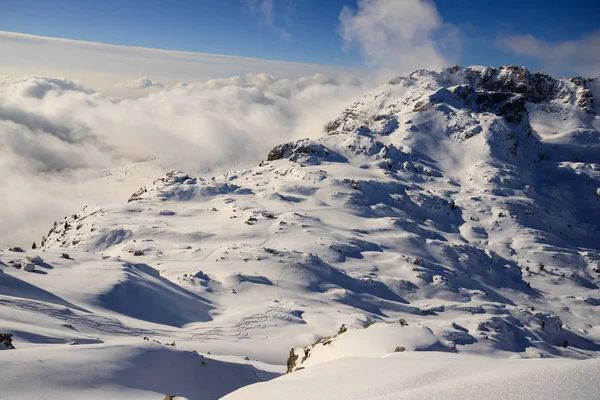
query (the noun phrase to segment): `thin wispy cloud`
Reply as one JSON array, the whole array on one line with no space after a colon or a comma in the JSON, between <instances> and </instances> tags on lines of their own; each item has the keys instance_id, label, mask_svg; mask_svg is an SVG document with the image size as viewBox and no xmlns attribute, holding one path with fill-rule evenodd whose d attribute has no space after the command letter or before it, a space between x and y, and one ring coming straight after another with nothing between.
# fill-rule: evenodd
<instances>
[{"instance_id":1,"label":"thin wispy cloud","mask_svg":"<svg viewBox=\"0 0 600 400\"><path fill-rule=\"evenodd\" d=\"M517 55L538 60L545 69L552 73L566 75L600 76L600 29L585 35L577 40L570 40L555 42L544 41L528 34L522 35L510 35L499 38L495 43L497 47L507 52Z\"/></svg>"},{"instance_id":2,"label":"thin wispy cloud","mask_svg":"<svg viewBox=\"0 0 600 400\"><path fill-rule=\"evenodd\" d=\"M294 0L244 0L245 7L253 14L258 15L261 23L278 33L283 40L289 41L291 36L287 30L281 27L278 21L276 21L278 12L282 14L282 18L280 19L286 20L294 9Z\"/></svg>"}]
</instances>

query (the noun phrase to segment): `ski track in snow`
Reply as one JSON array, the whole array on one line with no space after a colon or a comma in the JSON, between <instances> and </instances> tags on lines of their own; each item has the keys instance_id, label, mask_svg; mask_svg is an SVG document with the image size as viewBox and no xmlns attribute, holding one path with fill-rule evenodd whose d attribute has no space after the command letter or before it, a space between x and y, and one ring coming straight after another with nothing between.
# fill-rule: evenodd
<instances>
[{"instance_id":1,"label":"ski track in snow","mask_svg":"<svg viewBox=\"0 0 600 400\"><path fill-rule=\"evenodd\" d=\"M52 306L48 303L16 299L0 298L0 306L9 307L44 315L62 321L67 322L71 325L87 328L86 330L90 330L95 333L116 336L130 336L157 335L156 331L145 330L127 326L117 319L93 314L84 314L66 307Z\"/></svg>"},{"instance_id":2,"label":"ski track in snow","mask_svg":"<svg viewBox=\"0 0 600 400\"><path fill-rule=\"evenodd\" d=\"M250 338L250 332L258 330L265 335L262 339L256 335L252 335L251 339L261 339L266 340L270 338L267 328L269 328L271 321L290 322L289 314L283 309L278 307L267 310L264 314L255 314L241 319L238 323L233 326L225 327L216 327L208 329L204 332L191 334L190 340L208 341L209 340L230 340L237 341Z\"/></svg>"}]
</instances>

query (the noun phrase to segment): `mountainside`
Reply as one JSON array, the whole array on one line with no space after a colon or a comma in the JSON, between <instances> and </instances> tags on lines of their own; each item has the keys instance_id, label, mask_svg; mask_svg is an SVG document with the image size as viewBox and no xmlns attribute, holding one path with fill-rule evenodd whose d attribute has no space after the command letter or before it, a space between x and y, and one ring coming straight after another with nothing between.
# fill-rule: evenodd
<instances>
[{"instance_id":1,"label":"mountainside","mask_svg":"<svg viewBox=\"0 0 600 400\"><path fill-rule=\"evenodd\" d=\"M600 354L600 122L594 101L600 94L600 81L581 78L556 79L515 66L496 68L454 66L438 72L416 71L408 77L396 78L353 104L326 126L323 138L282 144L273 149L258 167L205 179L175 171L134 193L127 203L88 208L55 224L38 250L25 253L0 252L1 276L11 278L0 286L2 329L14 333L14 342L28 347L43 343L93 343L129 340L138 344L142 336L212 356L226 356L233 365L246 364L268 376L346 357L381 357L395 351L430 351L528 358L546 357L595 358ZM34 254L55 259L40 268L45 274L29 274L8 264Z\"/></svg>"}]
</instances>

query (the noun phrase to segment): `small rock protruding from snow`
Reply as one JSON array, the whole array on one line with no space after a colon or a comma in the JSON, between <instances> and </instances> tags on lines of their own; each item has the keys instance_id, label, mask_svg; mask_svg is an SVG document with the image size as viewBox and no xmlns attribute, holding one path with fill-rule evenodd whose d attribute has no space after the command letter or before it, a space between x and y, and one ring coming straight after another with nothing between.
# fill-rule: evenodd
<instances>
[{"instance_id":1,"label":"small rock protruding from snow","mask_svg":"<svg viewBox=\"0 0 600 400\"><path fill-rule=\"evenodd\" d=\"M0 333L0 350L12 349L16 349L12 343L12 334L4 333Z\"/></svg>"},{"instance_id":2,"label":"small rock protruding from snow","mask_svg":"<svg viewBox=\"0 0 600 400\"><path fill-rule=\"evenodd\" d=\"M30 256L26 257L26 260L30 263L34 264L39 265L43 263L43 261L41 257L36 255L37 256Z\"/></svg>"},{"instance_id":3,"label":"small rock protruding from snow","mask_svg":"<svg viewBox=\"0 0 600 400\"><path fill-rule=\"evenodd\" d=\"M27 272L34 272L35 270L35 264L28 262L23 262L21 265L22 270L26 271Z\"/></svg>"}]
</instances>

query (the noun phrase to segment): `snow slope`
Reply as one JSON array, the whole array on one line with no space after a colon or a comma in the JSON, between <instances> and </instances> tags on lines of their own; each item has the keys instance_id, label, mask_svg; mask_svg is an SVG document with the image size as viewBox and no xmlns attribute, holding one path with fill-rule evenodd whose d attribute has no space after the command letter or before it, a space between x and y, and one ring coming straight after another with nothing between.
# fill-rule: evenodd
<instances>
[{"instance_id":1,"label":"snow slope","mask_svg":"<svg viewBox=\"0 0 600 400\"><path fill-rule=\"evenodd\" d=\"M245 387L223 398L229 400L254 399L299 399L357 400L436 399L451 400L474 399L570 399L585 400L598 397L597 375L600 370L600 361L596 359L584 361L560 360L509 360L484 357L441 354L397 353L384 358L347 358L330 362L267 382Z\"/></svg>"},{"instance_id":2,"label":"snow slope","mask_svg":"<svg viewBox=\"0 0 600 400\"><path fill-rule=\"evenodd\" d=\"M0 318L6 322L2 329L14 334L15 351L0 352L0 359L32 348L55 351L71 341L109 348L127 343L132 353L145 352L143 337L210 357L223 357L231 368L255 368L263 380L286 371L287 355L299 357L291 369L307 368L263 386L268 390L294 390L318 381L325 371L350 382L366 362L375 377L406 360L421 367L405 379L422 380L431 365L461 363L465 370L440 369L439 385L451 395L468 383L475 390L488 390L485 381L494 370L516 385L561 368L584 382L599 368L597 362L497 360L480 369L491 358L597 358L600 348L600 257L599 120L593 102L598 82L580 79L558 80L509 65L501 68L453 67L438 72L417 71L407 78L396 78L347 108L341 116L327 125L323 138L277 145L258 167L214 177L193 177L175 171L134 193L128 203L87 208L56 223L43 241L42 249L25 253L1 252ZM48 266L30 274L8 263L39 254ZM255 398L262 389L260 385L240 391L240 398ZM227 387L228 391L249 384L251 379L241 378ZM396 393L405 384L390 380L387 393ZM554 389L570 393L578 379ZM348 398L335 385L330 398ZM10 393L28 393L26 381ZM472 371L482 371L481 383L470 378ZM385 358L399 346L406 353ZM77 389L66 384L64 390L76 397ZM436 355L408 354L420 350L434 351ZM191 398L214 398L212 394L193 394ZM370 398L357 389L355 398ZM140 388L127 382L119 387ZM541 386L550 380L536 378Z\"/></svg>"},{"instance_id":3,"label":"snow slope","mask_svg":"<svg viewBox=\"0 0 600 400\"><path fill-rule=\"evenodd\" d=\"M242 386L277 376L276 369L269 366L257 368L241 358L224 359L200 353L175 342L169 330L188 323L210 320L211 304L200 296L161 277L156 270L144 265L132 265L120 260L88 253L70 252L68 259L56 252L28 251L27 253L0 252L0 258L7 263L0 263L0 316L2 331L12 333L15 350L0 352L4 373L0 383L0 397L8 399L58 399L105 398L112 394L134 399L149 399L171 394L194 399L216 399ZM37 264L33 273L15 267L27 255Z\"/></svg>"},{"instance_id":4,"label":"snow slope","mask_svg":"<svg viewBox=\"0 0 600 400\"><path fill-rule=\"evenodd\" d=\"M44 348L42 352L37 348L2 352L2 364L5 371L1 388L3 399L105 399L113 397L132 399L162 399L167 394L193 399L217 399L241 386L261 381L259 371L250 366L225 362L204 357L189 351L176 350L157 344L144 344L134 345L130 343L114 344L102 344ZM271 378L275 374L262 373L263 379Z\"/></svg>"}]
</instances>

